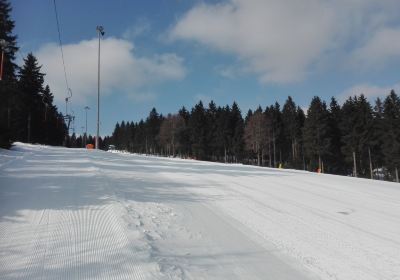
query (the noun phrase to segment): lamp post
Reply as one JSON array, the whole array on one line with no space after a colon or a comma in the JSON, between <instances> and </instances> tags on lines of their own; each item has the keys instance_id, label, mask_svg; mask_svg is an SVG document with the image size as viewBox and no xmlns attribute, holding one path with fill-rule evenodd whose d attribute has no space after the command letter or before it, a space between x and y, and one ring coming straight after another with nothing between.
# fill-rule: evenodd
<instances>
[{"instance_id":1,"label":"lamp post","mask_svg":"<svg viewBox=\"0 0 400 280\"><path fill-rule=\"evenodd\" d=\"M85 147L87 143L86 144L87 138L87 113L90 108L87 106L84 107L85 111L85 126L86 124L85 129L84 143Z\"/></svg>"},{"instance_id":2,"label":"lamp post","mask_svg":"<svg viewBox=\"0 0 400 280\"><path fill-rule=\"evenodd\" d=\"M100 114L100 42L101 36L104 36L104 29L102 26L98 26L97 25L96 30L98 34L98 89L97 108L97 131L96 135L95 148L98 149L99 149L99 134Z\"/></svg>"},{"instance_id":3,"label":"lamp post","mask_svg":"<svg viewBox=\"0 0 400 280\"><path fill-rule=\"evenodd\" d=\"M86 136L84 136L82 137L81 138L81 147L84 148L85 148L84 138ZM81 126L81 132L82 130L81 135L84 134L85 127L83 126Z\"/></svg>"}]
</instances>

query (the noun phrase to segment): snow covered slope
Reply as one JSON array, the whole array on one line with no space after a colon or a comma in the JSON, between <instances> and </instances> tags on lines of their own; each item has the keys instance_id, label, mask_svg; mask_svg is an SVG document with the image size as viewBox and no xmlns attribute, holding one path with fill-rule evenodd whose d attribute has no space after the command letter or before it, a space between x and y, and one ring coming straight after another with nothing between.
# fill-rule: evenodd
<instances>
[{"instance_id":1,"label":"snow covered slope","mask_svg":"<svg viewBox=\"0 0 400 280\"><path fill-rule=\"evenodd\" d=\"M0 150L0 279L346 279L400 279L400 184L294 171L161 158L78 149L68 149L30 145L18 143L11 151Z\"/></svg>"}]
</instances>

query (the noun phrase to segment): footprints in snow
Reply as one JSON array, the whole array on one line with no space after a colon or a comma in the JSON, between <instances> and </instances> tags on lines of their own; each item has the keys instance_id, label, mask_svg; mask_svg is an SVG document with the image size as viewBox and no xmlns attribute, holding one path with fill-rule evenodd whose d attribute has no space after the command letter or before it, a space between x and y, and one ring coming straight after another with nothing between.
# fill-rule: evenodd
<instances>
[{"instance_id":1,"label":"footprints in snow","mask_svg":"<svg viewBox=\"0 0 400 280\"><path fill-rule=\"evenodd\" d=\"M203 237L201 232L192 232L179 221L184 217L180 213L176 213L173 208L160 203L129 201L121 202L126 210L123 218L126 223L133 246L134 250L148 255L152 260L157 262L160 273L169 279L184 279L184 270L178 265L183 259L177 260L173 258L166 257L160 251L162 244L170 242L170 239L174 239L177 235L181 238L189 240L197 239L198 240ZM185 254L190 256L190 253Z\"/></svg>"}]
</instances>

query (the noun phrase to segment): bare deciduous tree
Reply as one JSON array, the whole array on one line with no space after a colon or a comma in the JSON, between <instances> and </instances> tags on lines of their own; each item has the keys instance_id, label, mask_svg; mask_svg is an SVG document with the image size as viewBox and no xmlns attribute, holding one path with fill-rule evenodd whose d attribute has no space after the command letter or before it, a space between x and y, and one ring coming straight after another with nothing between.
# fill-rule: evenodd
<instances>
[{"instance_id":1,"label":"bare deciduous tree","mask_svg":"<svg viewBox=\"0 0 400 280\"><path fill-rule=\"evenodd\" d=\"M261 158L263 154L265 149L268 145L271 139L268 127L268 123L266 118L264 114L260 111L256 111L249 119L245 127L244 138L245 136L245 142L247 150L254 152L257 156L257 163L260 167L261 163Z\"/></svg>"},{"instance_id":2,"label":"bare deciduous tree","mask_svg":"<svg viewBox=\"0 0 400 280\"><path fill-rule=\"evenodd\" d=\"M185 124L184 120L181 116L177 114L173 115L169 114L163 121L161 125L159 135L159 139L160 145L164 148L166 153L169 155L175 156L176 150L179 146L179 143L177 135L179 131L183 128Z\"/></svg>"}]
</instances>

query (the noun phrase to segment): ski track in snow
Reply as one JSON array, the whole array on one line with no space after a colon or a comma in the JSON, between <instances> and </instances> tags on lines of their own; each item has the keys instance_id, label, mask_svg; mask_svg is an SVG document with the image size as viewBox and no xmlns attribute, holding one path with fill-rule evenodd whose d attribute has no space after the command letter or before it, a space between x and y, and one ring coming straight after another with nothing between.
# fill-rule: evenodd
<instances>
[{"instance_id":1,"label":"ski track in snow","mask_svg":"<svg viewBox=\"0 0 400 280\"><path fill-rule=\"evenodd\" d=\"M117 154L79 149L68 149L18 143L11 151L0 149L0 279L247 279L400 279L400 184L288 170L284 170L125 154Z\"/></svg>"}]
</instances>

